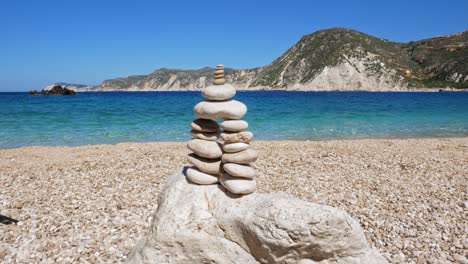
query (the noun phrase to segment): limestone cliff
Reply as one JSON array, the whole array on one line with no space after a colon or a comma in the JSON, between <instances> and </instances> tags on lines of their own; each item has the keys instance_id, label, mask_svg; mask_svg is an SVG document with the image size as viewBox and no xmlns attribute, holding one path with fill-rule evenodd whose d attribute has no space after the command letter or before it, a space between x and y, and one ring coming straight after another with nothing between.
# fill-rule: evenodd
<instances>
[{"instance_id":1,"label":"limestone cliff","mask_svg":"<svg viewBox=\"0 0 468 264\"><path fill-rule=\"evenodd\" d=\"M468 88L468 31L449 36L435 38L402 44L381 39L357 31L341 28L335 28L316 32L301 38L301 40L269 65L260 68L240 70L226 69L226 79L240 90L303 90L308 91L347 90L387 91L426 88L442 88L447 87ZM80 91L190 91L197 90L212 83L213 68L206 68L195 70L182 70L161 68L148 75L141 75L107 80L97 86L76 87Z\"/></svg>"}]
</instances>

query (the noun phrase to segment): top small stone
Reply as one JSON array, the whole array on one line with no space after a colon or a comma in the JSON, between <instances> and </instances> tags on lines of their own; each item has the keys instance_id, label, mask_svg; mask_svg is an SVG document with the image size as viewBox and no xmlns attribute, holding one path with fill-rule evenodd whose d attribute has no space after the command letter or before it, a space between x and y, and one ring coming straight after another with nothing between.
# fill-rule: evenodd
<instances>
[{"instance_id":1,"label":"top small stone","mask_svg":"<svg viewBox=\"0 0 468 264\"><path fill-rule=\"evenodd\" d=\"M224 66L220 64L221 65L217 65L216 71L215 71L213 84L216 85L224 85L226 81L225 82L224 70Z\"/></svg>"}]
</instances>

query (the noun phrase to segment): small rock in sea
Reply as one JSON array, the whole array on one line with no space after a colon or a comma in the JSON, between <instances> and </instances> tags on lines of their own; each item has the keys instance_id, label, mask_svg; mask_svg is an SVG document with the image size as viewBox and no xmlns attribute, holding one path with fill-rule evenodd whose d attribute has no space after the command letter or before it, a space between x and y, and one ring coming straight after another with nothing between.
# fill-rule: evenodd
<instances>
[{"instance_id":1,"label":"small rock in sea","mask_svg":"<svg viewBox=\"0 0 468 264\"><path fill-rule=\"evenodd\" d=\"M75 95L76 93L75 91L67 88L60 85L55 85L50 89L46 90L44 89L39 93L38 91L34 90L29 93L29 94L34 95Z\"/></svg>"}]
</instances>

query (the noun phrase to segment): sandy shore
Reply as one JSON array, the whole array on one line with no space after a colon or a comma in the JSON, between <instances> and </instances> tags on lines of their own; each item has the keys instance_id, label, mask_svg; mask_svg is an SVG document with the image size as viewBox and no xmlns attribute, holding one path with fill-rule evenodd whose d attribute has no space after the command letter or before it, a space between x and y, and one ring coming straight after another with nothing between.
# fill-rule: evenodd
<instances>
[{"instance_id":1,"label":"sandy shore","mask_svg":"<svg viewBox=\"0 0 468 264\"><path fill-rule=\"evenodd\" d=\"M463 262L468 253L468 138L455 139L379 140L358 140L309 142L299 141L255 142L254 146L259 150L260 157L255 166L259 172L258 184L260 192L286 192L315 203L326 204L344 209L360 222L370 243L381 250L391 263L444 263L448 261ZM67 262L121 262L147 230L161 189L167 176L186 163L185 156L188 152L184 143L125 143L116 145L103 145L76 147L34 147L6 150L0 150L0 214L20 220L17 225L0 224L0 263Z\"/></svg>"}]
</instances>

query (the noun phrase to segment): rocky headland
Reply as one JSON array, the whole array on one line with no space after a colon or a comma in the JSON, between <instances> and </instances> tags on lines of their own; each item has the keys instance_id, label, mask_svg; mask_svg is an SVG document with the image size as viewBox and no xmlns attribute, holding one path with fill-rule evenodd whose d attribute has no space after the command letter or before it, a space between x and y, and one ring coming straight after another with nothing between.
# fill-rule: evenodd
<instances>
[{"instance_id":1,"label":"rocky headland","mask_svg":"<svg viewBox=\"0 0 468 264\"><path fill-rule=\"evenodd\" d=\"M446 36L404 43L398 43L372 36L353 30L341 28L333 28L316 32L302 37L298 42L270 64L266 66L252 69L226 69L226 80L239 90L275 90L298 91L404 91L459 90L468 88L468 31ZM212 68L204 68L197 70L185 70L161 68L148 75L138 75L107 80L96 86L89 86L66 84L66 86L77 91L197 91L213 82Z\"/></svg>"}]
</instances>

